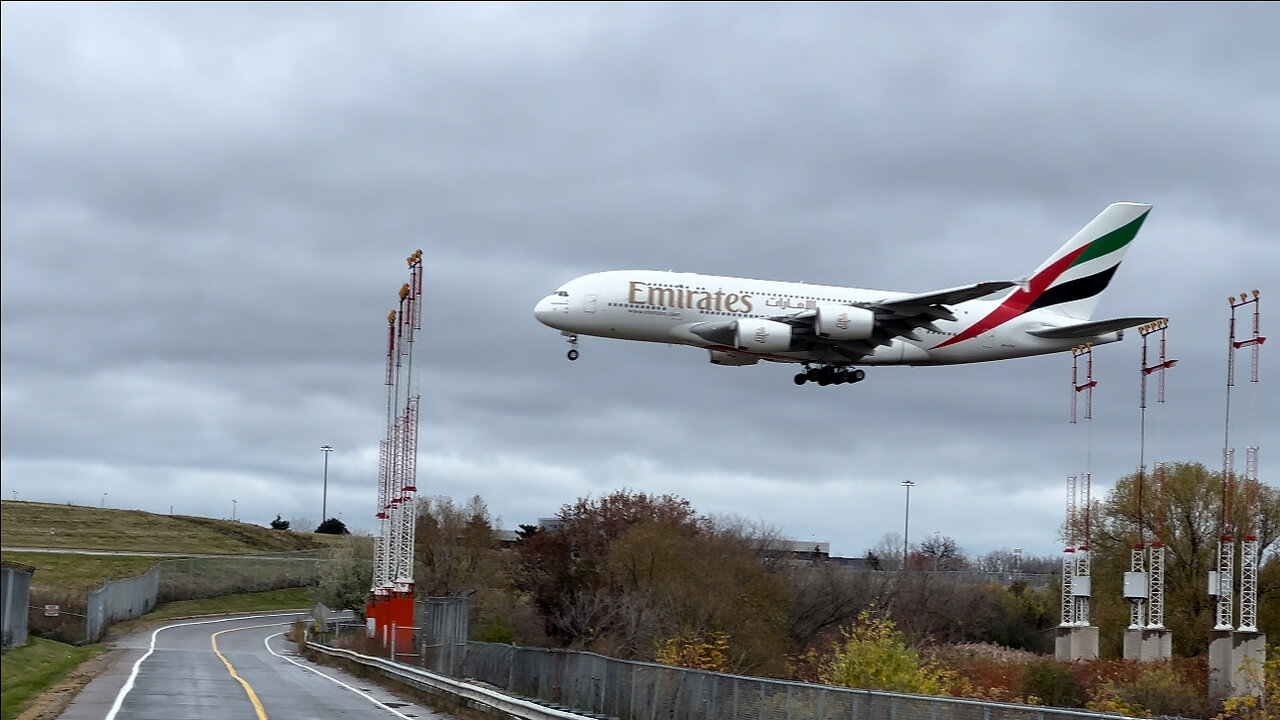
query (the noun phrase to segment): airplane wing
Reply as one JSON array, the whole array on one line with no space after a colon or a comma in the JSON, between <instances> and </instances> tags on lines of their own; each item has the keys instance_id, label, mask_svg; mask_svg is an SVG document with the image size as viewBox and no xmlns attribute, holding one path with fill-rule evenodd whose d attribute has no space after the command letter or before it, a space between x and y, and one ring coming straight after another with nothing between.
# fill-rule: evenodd
<instances>
[{"instance_id":1,"label":"airplane wing","mask_svg":"<svg viewBox=\"0 0 1280 720\"><path fill-rule=\"evenodd\" d=\"M1155 322L1165 318L1153 317L1131 317L1087 322L1059 327L1029 330L1028 334L1051 339L1085 339L1112 332Z\"/></svg>"},{"instance_id":2,"label":"airplane wing","mask_svg":"<svg viewBox=\"0 0 1280 720\"><path fill-rule=\"evenodd\" d=\"M815 310L807 310L785 318L776 318L792 325L805 340L816 345L827 345L851 362L855 362L875 351L876 347L889 344L897 337L913 340L920 340L915 330L922 329L936 330L932 323L937 320L956 320L948 306L989 295L1016 286L1014 282L996 281L978 283L937 291L892 298L860 305L875 314L874 328L869 338L861 340L840 340L819 336L814 330Z\"/></svg>"}]
</instances>

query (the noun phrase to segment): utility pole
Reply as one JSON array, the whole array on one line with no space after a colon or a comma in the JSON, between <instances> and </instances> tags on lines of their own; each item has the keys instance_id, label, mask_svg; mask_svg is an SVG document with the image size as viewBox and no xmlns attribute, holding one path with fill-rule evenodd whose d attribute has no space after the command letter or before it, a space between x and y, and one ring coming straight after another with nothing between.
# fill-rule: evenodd
<instances>
[{"instance_id":1,"label":"utility pole","mask_svg":"<svg viewBox=\"0 0 1280 720\"><path fill-rule=\"evenodd\" d=\"M904 524L904 548L902 569L907 571L907 566L909 554L909 543L908 539L909 527L909 517L910 489L916 484L912 481L906 480L900 483L906 488L906 498Z\"/></svg>"},{"instance_id":2,"label":"utility pole","mask_svg":"<svg viewBox=\"0 0 1280 720\"><path fill-rule=\"evenodd\" d=\"M321 524L328 519L327 512L327 470L329 453L333 451L333 447L327 444L320 447L324 455L323 487L322 496L322 507Z\"/></svg>"}]
</instances>

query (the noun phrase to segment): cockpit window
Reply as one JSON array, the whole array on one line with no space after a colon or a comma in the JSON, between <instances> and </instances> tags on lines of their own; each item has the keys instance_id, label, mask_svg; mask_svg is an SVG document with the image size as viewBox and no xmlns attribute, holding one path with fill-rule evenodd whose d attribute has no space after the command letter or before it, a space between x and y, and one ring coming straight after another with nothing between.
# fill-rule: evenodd
<instances>
[{"instance_id":1,"label":"cockpit window","mask_svg":"<svg viewBox=\"0 0 1280 720\"><path fill-rule=\"evenodd\" d=\"M558 290L555 294L558 296L565 297L569 297L569 293L567 291L563 290Z\"/></svg>"}]
</instances>

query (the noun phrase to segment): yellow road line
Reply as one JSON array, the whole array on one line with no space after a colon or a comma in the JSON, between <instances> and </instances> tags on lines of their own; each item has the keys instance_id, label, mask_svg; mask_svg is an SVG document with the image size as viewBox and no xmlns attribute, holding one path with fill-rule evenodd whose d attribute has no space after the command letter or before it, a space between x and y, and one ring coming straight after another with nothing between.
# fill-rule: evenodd
<instances>
[{"instance_id":1,"label":"yellow road line","mask_svg":"<svg viewBox=\"0 0 1280 720\"><path fill-rule=\"evenodd\" d=\"M259 699L250 684L240 676L224 655L218 650L217 641L217 636L224 633L256 628L277 626L284 623L274 623L247 627L235 628L214 633L211 637L211 641L213 650L228 669L232 677L240 683L246 692L255 710L258 720L268 720L264 709Z\"/></svg>"}]
</instances>

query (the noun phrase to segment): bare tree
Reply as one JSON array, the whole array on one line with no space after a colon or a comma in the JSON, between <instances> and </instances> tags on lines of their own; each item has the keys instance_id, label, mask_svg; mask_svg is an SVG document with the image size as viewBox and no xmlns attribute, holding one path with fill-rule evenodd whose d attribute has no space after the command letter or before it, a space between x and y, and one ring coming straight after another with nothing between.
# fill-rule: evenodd
<instances>
[{"instance_id":1,"label":"bare tree","mask_svg":"<svg viewBox=\"0 0 1280 720\"><path fill-rule=\"evenodd\" d=\"M867 550L865 556L869 566L874 570L883 570L887 571L900 570L903 564L904 543L902 534L892 533L885 533L875 546Z\"/></svg>"},{"instance_id":2,"label":"bare tree","mask_svg":"<svg viewBox=\"0 0 1280 720\"><path fill-rule=\"evenodd\" d=\"M955 540L948 536L943 536L935 532L920 543L919 549L921 553L932 560L932 569L936 571L940 569L958 569L963 563L953 562L961 558L961 551Z\"/></svg>"}]
</instances>

